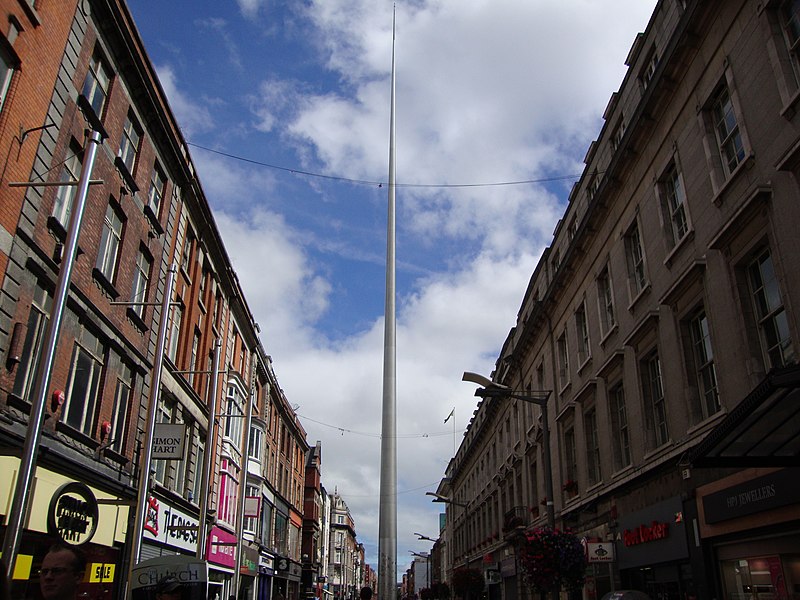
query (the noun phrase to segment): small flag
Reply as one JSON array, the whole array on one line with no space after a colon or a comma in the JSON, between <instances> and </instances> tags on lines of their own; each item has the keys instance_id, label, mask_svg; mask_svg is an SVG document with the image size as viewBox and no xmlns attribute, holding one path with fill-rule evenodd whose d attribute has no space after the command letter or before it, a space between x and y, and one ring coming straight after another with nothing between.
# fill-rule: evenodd
<instances>
[{"instance_id":1,"label":"small flag","mask_svg":"<svg viewBox=\"0 0 800 600\"><path fill-rule=\"evenodd\" d=\"M454 417L455 408L453 408L450 413L446 418L444 421L445 424L449 421L451 417Z\"/></svg>"}]
</instances>

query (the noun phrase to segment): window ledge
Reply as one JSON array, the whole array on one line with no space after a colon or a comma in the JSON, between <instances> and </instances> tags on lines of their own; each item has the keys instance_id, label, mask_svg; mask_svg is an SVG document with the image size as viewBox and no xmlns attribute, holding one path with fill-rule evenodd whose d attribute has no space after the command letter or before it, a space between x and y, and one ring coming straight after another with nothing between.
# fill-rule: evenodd
<instances>
[{"instance_id":1,"label":"window ledge","mask_svg":"<svg viewBox=\"0 0 800 600\"><path fill-rule=\"evenodd\" d=\"M646 462L657 457L658 455L662 454L667 450L672 447L673 443L671 437L663 443L649 451L644 454L643 459Z\"/></svg>"},{"instance_id":2,"label":"window ledge","mask_svg":"<svg viewBox=\"0 0 800 600\"><path fill-rule=\"evenodd\" d=\"M151 227L155 233L157 237L163 235L164 229L160 223L157 216L155 212L149 204L145 204L143 211L149 222Z\"/></svg>"},{"instance_id":3,"label":"window ledge","mask_svg":"<svg viewBox=\"0 0 800 600\"><path fill-rule=\"evenodd\" d=\"M41 18L38 13L29 0L17 0L23 9L31 23L35 27L41 26Z\"/></svg>"},{"instance_id":4,"label":"window ledge","mask_svg":"<svg viewBox=\"0 0 800 600\"><path fill-rule=\"evenodd\" d=\"M102 140L106 140L109 136L103 125L99 115L97 115L87 98L82 93L78 98L77 103L78 107L82 110L93 130L99 132Z\"/></svg>"},{"instance_id":5,"label":"window ledge","mask_svg":"<svg viewBox=\"0 0 800 600\"><path fill-rule=\"evenodd\" d=\"M116 300L119 296L119 294L112 282L110 282L102 272L95 267L92 271L92 276L94 280L99 286L112 300Z\"/></svg>"},{"instance_id":6,"label":"window ledge","mask_svg":"<svg viewBox=\"0 0 800 600\"><path fill-rule=\"evenodd\" d=\"M634 471L634 465L632 461L630 464L616 471L612 475L612 479L619 479L625 476Z\"/></svg>"},{"instance_id":7,"label":"window ledge","mask_svg":"<svg viewBox=\"0 0 800 600\"><path fill-rule=\"evenodd\" d=\"M592 361L592 357L590 353L579 365L577 370L578 374L582 374L581 373L587 365L590 365Z\"/></svg>"},{"instance_id":8,"label":"window ledge","mask_svg":"<svg viewBox=\"0 0 800 600\"><path fill-rule=\"evenodd\" d=\"M694 229L689 229L684 235L673 247L669 252L663 262L664 265L669 269L671 268L674 261L677 256L681 251L690 241L694 239Z\"/></svg>"},{"instance_id":9,"label":"window ledge","mask_svg":"<svg viewBox=\"0 0 800 600\"><path fill-rule=\"evenodd\" d=\"M722 408L712 415L701 420L687 429L687 437L693 437L693 434L705 429L723 418L728 414L726 408Z\"/></svg>"},{"instance_id":10,"label":"window ledge","mask_svg":"<svg viewBox=\"0 0 800 600\"><path fill-rule=\"evenodd\" d=\"M725 181L712 197L712 201L715 206L719 207L722 203L727 192L733 183L744 170L755 163L755 157L753 152L751 151L737 166L730 174Z\"/></svg>"},{"instance_id":11,"label":"window ledge","mask_svg":"<svg viewBox=\"0 0 800 600\"><path fill-rule=\"evenodd\" d=\"M141 316L135 311L133 307L129 306L126 310L126 315L129 321L142 333L146 332L148 328L145 322Z\"/></svg>"},{"instance_id":12,"label":"window ledge","mask_svg":"<svg viewBox=\"0 0 800 600\"><path fill-rule=\"evenodd\" d=\"M134 194L139 191L139 189L129 169L121 157L117 156L114 161L114 163L131 193Z\"/></svg>"},{"instance_id":13,"label":"window ledge","mask_svg":"<svg viewBox=\"0 0 800 600\"><path fill-rule=\"evenodd\" d=\"M609 329L601 338L599 344L600 342L601 347L604 347L609 339L617 332L618 328L618 324L615 322Z\"/></svg>"},{"instance_id":14,"label":"window ledge","mask_svg":"<svg viewBox=\"0 0 800 600\"><path fill-rule=\"evenodd\" d=\"M798 88L782 108L780 112L780 115L788 120L792 120L797 111L797 105L800 100L800 88Z\"/></svg>"},{"instance_id":15,"label":"window ledge","mask_svg":"<svg viewBox=\"0 0 800 600\"><path fill-rule=\"evenodd\" d=\"M631 300L627 308L629 312L633 313L636 305L644 296L648 294L651 288L650 282L648 280L643 287Z\"/></svg>"}]
</instances>

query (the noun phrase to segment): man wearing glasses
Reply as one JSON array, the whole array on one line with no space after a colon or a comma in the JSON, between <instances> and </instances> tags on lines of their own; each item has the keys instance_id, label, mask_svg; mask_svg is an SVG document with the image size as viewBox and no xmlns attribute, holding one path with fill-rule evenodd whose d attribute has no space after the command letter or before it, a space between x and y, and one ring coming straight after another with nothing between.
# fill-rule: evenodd
<instances>
[{"instance_id":1,"label":"man wearing glasses","mask_svg":"<svg viewBox=\"0 0 800 600\"><path fill-rule=\"evenodd\" d=\"M40 590L44 600L74 600L77 596L78 587L83 579L86 563L86 558L80 550L65 544L55 543L48 551L43 560L40 572Z\"/></svg>"}]
</instances>

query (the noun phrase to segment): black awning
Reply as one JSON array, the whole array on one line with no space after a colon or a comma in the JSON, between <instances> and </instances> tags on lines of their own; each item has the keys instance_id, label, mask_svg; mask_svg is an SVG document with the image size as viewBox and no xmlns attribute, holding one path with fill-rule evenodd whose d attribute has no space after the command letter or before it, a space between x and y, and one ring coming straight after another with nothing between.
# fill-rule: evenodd
<instances>
[{"instance_id":1,"label":"black awning","mask_svg":"<svg viewBox=\"0 0 800 600\"><path fill-rule=\"evenodd\" d=\"M689 464L696 467L800 467L800 366L794 366L774 370L717 425L687 456Z\"/></svg>"}]
</instances>

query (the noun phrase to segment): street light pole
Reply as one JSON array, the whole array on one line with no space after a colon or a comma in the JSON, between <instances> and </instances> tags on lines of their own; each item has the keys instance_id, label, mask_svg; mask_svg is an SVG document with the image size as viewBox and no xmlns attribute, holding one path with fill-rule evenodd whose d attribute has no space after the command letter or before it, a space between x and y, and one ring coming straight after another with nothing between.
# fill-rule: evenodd
<instances>
[{"instance_id":1,"label":"street light pole","mask_svg":"<svg viewBox=\"0 0 800 600\"><path fill-rule=\"evenodd\" d=\"M493 381L481 375L470 372L463 372L462 381L471 382L483 386L475 391L476 396L484 398L512 398L538 405L541 409L542 423L543 452L547 518L548 527L555 530L554 501L552 475L552 463L550 447L550 437L547 404L552 391L547 390L536 392L528 392L522 393L502 384Z\"/></svg>"}]
</instances>

